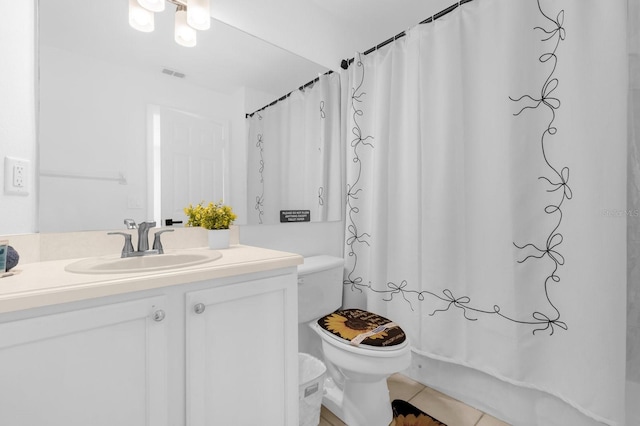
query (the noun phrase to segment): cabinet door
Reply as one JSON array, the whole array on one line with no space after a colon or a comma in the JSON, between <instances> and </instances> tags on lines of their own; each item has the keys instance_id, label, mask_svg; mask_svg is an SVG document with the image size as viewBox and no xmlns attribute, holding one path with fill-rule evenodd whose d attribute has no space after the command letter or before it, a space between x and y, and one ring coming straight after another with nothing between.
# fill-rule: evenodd
<instances>
[{"instance_id":1,"label":"cabinet door","mask_svg":"<svg viewBox=\"0 0 640 426\"><path fill-rule=\"evenodd\" d=\"M119 303L0 323L0 425L75 426L146 426L167 425L167 410L166 321L163 317L164 296Z\"/></svg>"},{"instance_id":2,"label":"cabinet door","mask_svg":"<svg viewBox=\"0 0 640 426\"><path fill-rule=\"evenodd\" d=\"M192 426L235 425L253 425L270 426L297 425L297 293L296 278L293 274L187 293L186 337L187 351L187 425Z\"/></svg>"}]
</instances>

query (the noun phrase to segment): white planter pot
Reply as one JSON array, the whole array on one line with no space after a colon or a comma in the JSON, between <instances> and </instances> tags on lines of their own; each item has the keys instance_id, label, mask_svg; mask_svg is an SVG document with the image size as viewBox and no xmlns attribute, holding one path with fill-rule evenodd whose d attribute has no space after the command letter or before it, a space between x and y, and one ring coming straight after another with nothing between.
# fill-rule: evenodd
<instances>
[{"instance_id":1,"label":"white planter pot","mask_svg":"<svg viewBox=\"0 0 640 426\"><path fill-rule=\"evenodd\" d=\"M208 241L210 249L224 249L229 247L230 241L230 229L221 229L219 230L208 230Z\"/></svg>"}]
</instances>

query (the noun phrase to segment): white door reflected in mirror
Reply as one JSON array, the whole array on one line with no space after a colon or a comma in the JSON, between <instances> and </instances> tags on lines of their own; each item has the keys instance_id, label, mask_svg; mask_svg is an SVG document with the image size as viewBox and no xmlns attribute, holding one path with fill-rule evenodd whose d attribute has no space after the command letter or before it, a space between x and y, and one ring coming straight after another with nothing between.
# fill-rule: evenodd
<instances>
[{"instance_id":1,"label":"white door reflected in mirror","mask_svg":"<svg viewBox=\"0 0 640 426\"><path fill-rule=\"evenodd\" d=\"M183 209L190 204L196 204L202 201L213 202L224 200L228 190L229 183L227 178L228 156L227 138L229 124L186 112L164 107L149 106L149 118L152 130L150 138L149 172L153 187L152 193L153 199L148 201L153 208L153 216L156 223L163 224L165 219L187 222Z\"/></svg>"}]
</instances>

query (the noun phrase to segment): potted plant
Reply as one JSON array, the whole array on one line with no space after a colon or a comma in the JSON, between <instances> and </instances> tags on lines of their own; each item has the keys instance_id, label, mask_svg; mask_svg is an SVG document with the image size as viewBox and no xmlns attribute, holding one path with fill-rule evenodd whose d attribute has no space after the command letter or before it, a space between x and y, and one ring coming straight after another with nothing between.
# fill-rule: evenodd
<instances>
[{"instance_id":1,"label":"potted plant","mask_svg":"<svg viewBox=\"0 0 640 426\"><path fill-rule=\"evenodd\" d=\"M209 230L209 247L214 249L227 248L229 244L230 233L229 228L237 217L230 206L224 205L221 201L217 203L209 202L206 206L204 200L195 206L191 204L183 209L188 218L186 226L195 227L199 226Z\"/></svg>"}]
</instances>

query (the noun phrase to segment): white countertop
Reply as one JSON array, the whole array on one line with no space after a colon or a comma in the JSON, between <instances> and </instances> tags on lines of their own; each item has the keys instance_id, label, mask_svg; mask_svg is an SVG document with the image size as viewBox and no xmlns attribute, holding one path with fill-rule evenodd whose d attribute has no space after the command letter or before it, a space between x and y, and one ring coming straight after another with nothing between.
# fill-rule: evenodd
<instances>
[{"instance_id":1,"label":"white countertop","mask_svg":"<svg viewBox=\"0 0 640 426\"><path fill-rule=\"evenodd\" d=\"M17 274L0 279L0 313L10 312L50 305L175 285L296 266L303 263L303 257L296 254L248 246L236 245L220 251L223 257L212 262L186 267L154 272L103 274L80 274L65 271L65 267L79 259L55 260L18 265L15 269ZM181 250L186 251L210 250L207 248L194 248Z\"/></svg>"}]
</instances>

